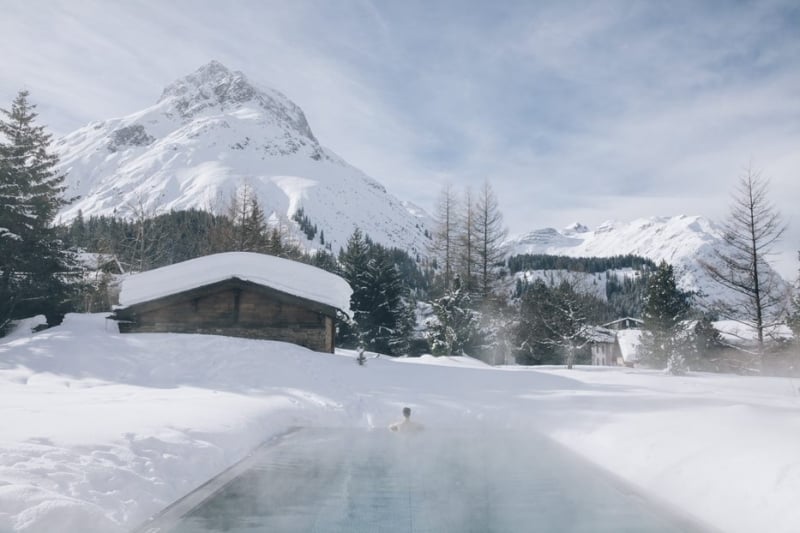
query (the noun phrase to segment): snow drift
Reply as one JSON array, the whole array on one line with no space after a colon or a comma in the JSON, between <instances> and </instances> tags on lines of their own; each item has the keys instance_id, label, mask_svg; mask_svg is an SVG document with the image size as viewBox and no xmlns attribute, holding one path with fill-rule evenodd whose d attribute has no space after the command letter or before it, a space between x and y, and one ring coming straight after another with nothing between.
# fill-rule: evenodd
<instances>
[{"instance_id":1,"label":"snow drift","mask_svg":"<svg viewBox=\"0 0 800 533\"><path fill-rule=\"evenodd\" d=\"M100 315L68 315L63 325L34 334L25 328L0 341L0 413L5 425L0 437L0 530L33 532L68 531L126 531L246 455L254 446L292 426L351 428L384 432L406 404L431 432L438 428L505 429L542 432L640 488L643 492L728 533L763 531L788 533L800 530L800 508L795 504L800 485L796 446L800 436L800 401L796 382L789 379L697 374L680 377L633 369L581 367L572 371L556 368L494 368L461 358L369 359L365 367L357 366L352 353L322 354L284 343L203 335L157 334L121 334Z\"/></svg>"}]
</instances>

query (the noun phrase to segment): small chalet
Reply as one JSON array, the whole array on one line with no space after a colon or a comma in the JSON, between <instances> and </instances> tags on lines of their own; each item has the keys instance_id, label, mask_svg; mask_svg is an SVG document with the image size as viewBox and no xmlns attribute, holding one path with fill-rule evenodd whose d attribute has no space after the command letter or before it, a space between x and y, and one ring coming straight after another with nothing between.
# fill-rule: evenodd
<instances>
[{"instance_id":1,"label":"small chalet","mask_svg":"<svg viewBox=\"0 0 800 533\"><path fill-rule=\"evenodd\" d=\"M641 328L643 321L635 318L625 317L600 326L595 326L588 329L587 339L590 344L592 356L592 365L601 366L635 366L639 358L639 346L641 342Z\"/></svg>"},{"instance_id":2,"label":"small chalet","mask_svg":"<svg viewBox=\"0 0 800 533\"><path fill-rule=\"evenodd\" d=\"M609 329L616 330L637 329L641 329L644 323L644 321L640 319L629 317L625 317L613 321L603 325L602 327Z\"/></svg>"},{"instance_id":3,"label":"small chalet","mask_svg":"<svg viewBox=\"0 0 800 533\"><path fill-rule=\"evenodd\" d=\"M120 332L167 332L212 334L290 342L318 351L333 352L336 320L340 313L349 315L350 286L344 279L313 266L263 254L232 252L205 256L127 277L122 282L118 306L110 317L118 321Z\"/></svg>"},{"instance_id":4,"label":"small chalet","mask_svg":"<svg viewBox=\"0 0 800 533\"><path fill-rule=\"evenodd\" d=\"M585 335L590 345L592 358L592 365L597 366L610 366L615 364L617 356L616 349L616 336L614 331L604 327L598 326L594 326L586 329Z\"/></svg>"}]
</instances>

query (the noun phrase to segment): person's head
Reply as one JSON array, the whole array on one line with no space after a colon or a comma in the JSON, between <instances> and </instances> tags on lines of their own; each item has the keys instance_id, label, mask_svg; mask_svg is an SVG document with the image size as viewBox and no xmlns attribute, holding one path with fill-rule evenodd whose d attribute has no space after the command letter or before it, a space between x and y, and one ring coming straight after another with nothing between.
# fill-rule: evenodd
<instances>
[{"instance_id":1,"label":"person's head","mask_svg":"<svg viewBox=\"0 0 800 533\"><path fill-rule=\"evenodd\" d=\"M406 418L410 418L411 413L411 409L408 407L404 407L402 413L403 411L403 416Z\"/></svg>"}]
</instances>

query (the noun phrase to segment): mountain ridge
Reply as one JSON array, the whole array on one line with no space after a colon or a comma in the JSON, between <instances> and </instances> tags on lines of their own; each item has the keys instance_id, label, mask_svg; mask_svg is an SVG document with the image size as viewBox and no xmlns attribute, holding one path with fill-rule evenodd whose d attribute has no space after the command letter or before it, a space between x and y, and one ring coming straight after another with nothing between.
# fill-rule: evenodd
<instances>
[{"instance_id":1,"label":"mountain ridge","mask_svg":"<svg viewBox=\"0 0 800 533\"><path fill-rule=\"evenodd\" d=\"M59 170L67 174L67 195L80 198L60 213L61 222L68 222L80 212L85 216L112 215L130 218L137 212L153 214L173 210L196 208L222 213L236 189L245 183L252 188L273 223L283 225L304 249L311 250L329 246L335 253L358 226L376 242L424 255L427 245L430 217L419 207L410 209L379 183L319 143L301 108L277 90L254 86L243 73L231 70L215 60L167 85L154 105L122 117L92 123L61 138L55 146L61 161ZM325 231L325 244L307 238L290 218L301 206L311 221Z\"/></svg>"},{"instance_id":2,"label":"mountain ridge","mask_svg":"<svg viewBox=\"0 0 800 533\"><path fill-rule=\"evenodd\" d=\"M636 219L630 222L612 221L603 222L593 230L579 223L572 224L562 230L547 228L531 231L508 239L504 244L506 255L535 254L560 255L575 257L609 257L617 255L638 255L657 262L665 261L675 268L677 282L681 289L699 293L698 299L701 305L711 305L715 300L734 301L736 294L713 281L702 266L702 261L715 262L717 250L724 250L723 229L715 223L702 216L677 215L672 217L658 216ZM782 283L786 283L777 272L771 269L768 274L777 276Z\"/></svg>"}]
</instances>

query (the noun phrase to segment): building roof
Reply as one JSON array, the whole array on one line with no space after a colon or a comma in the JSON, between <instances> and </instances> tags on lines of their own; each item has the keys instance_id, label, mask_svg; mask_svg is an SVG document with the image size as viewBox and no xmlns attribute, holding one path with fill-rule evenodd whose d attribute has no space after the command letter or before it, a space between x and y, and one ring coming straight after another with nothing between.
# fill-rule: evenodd
<instances>
[{"instance_id":1,"label":"building roof","mask_svg":"<svg viewBox=\"0 0 800 533\"><path fill-rule=\"evenodd\" d=\"M641 319L630 317L625 317L618 319L602 325L607 328L607 327L612 326L616 324L623 323L632 322L635 324L641 325L645 322Z\"/></svg>"},{"instance_id":2,"label":"building roof","mask_svg":"<svg viewBox=\"0 0 800 533\"><path fill-rule=\"evenodd\" d=\"M268 287L291 295L327 305L350 314L350 298L352 291L348 283L343 278L313 266L264 254L244 252L229 252L206 256L129 276L123 279L119 300L122 306L130 306L158 299L231 279L239 279Z\"/></svg>"},{"instance_id":3,"label":"building roof","mask_svg":"<svg viewBox=\"0 0 800 533\"><path fill-rule=\"evenodd\" d=\"M594 343L605 343L612 344L616 342L615 331L599 326L587 326L583 332L584 338Z\"/></svg>"}]
</instances>

